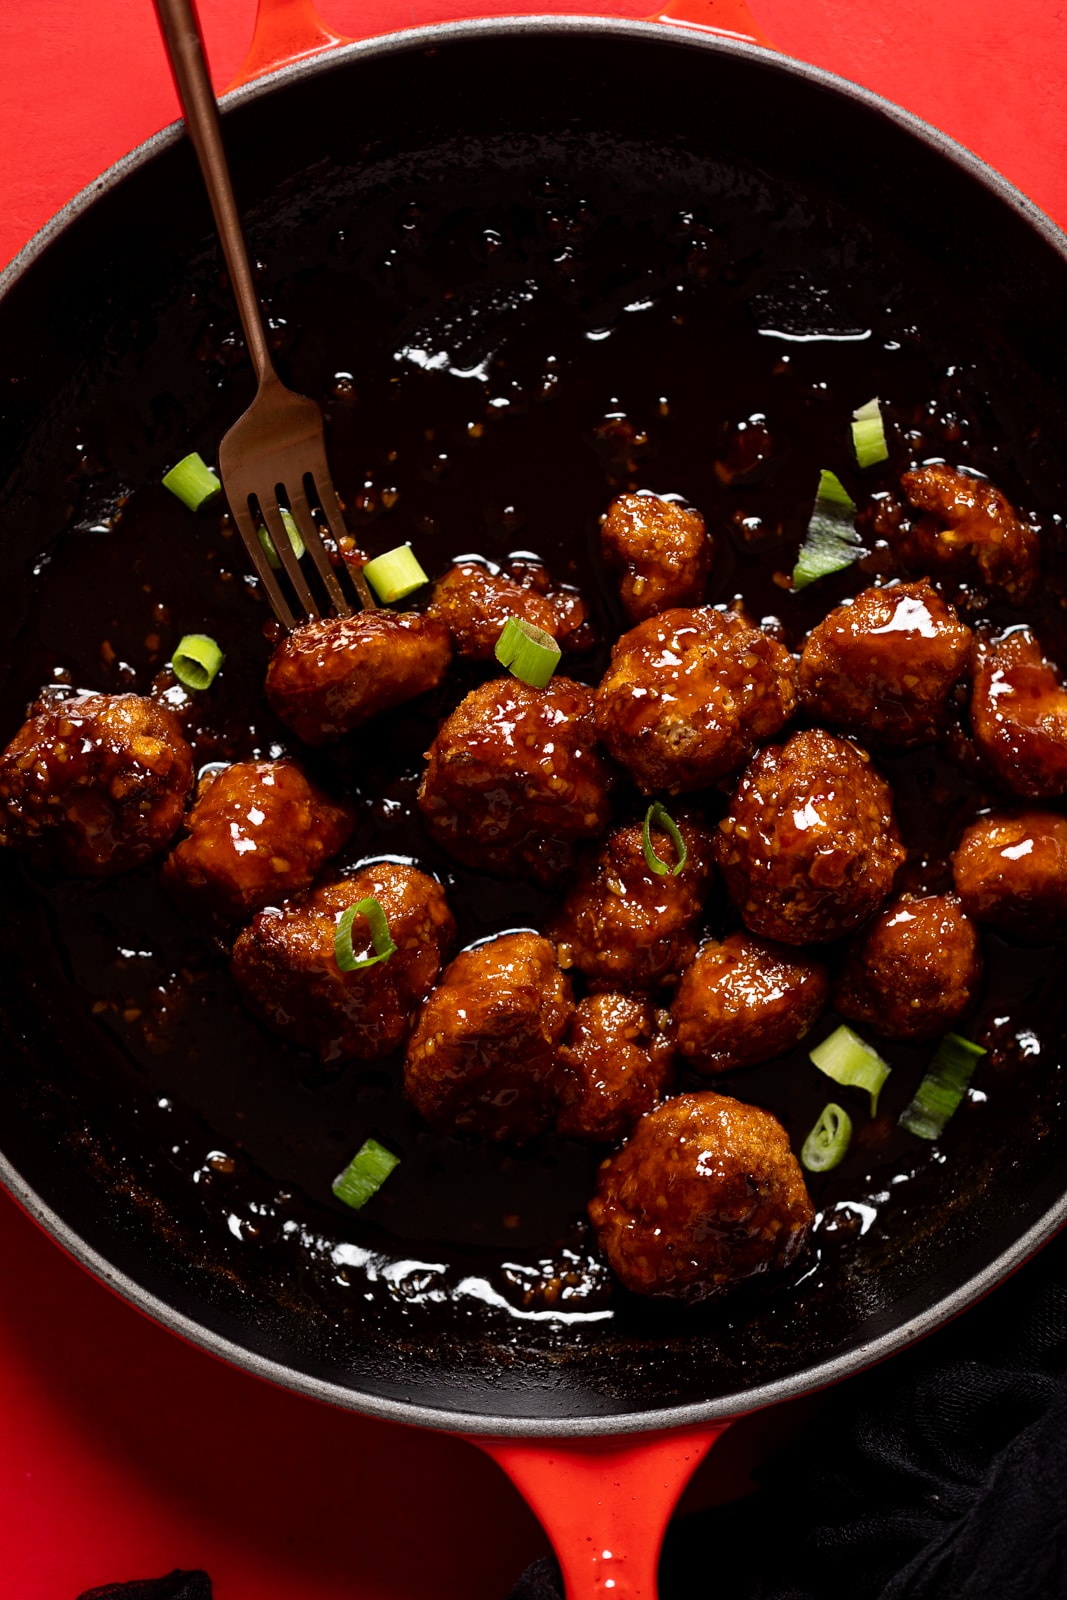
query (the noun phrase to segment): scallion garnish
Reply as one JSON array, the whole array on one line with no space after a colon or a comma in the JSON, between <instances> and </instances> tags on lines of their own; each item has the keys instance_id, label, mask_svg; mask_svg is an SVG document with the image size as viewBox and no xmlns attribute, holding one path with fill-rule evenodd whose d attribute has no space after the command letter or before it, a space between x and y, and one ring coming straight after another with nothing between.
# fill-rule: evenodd
<instances>
[{"instance_id":1,"label":"scallion garnish","mask_svg":"<svg viewBox=\"0 0 1067 1600\"><path fill-rule=\"evenodd\" d=\"M792 574L793 588L799 590L816 580L846 567L868 553L861 544L853 520L857 508L836 476L827 470L822 470L812 515Z\"/></svg>"},{"instance_id":2,"label":"scallion garnish","mask_svg":"<svg viewBox=\"0 0 1067 1600\"><path fill-rule=\"evenodd\" d=\"M195 691L206 690L214 680L224 660L223 652L211 637L201 634L193 634L182 637L171 659L171 667L176 677L185 687Z\"/></svg>"},{"instance_id":3,"label":"scallion garnish","mask_svg":"<svg viewBox=\"0 0 1067 1600\"><path fill-rule=\"evenodd\" d=\"M914 1097L899 1118L899 1125L918 1137L929 1140L937 1139L966 1094L977 1060L986 1053L984 1048L950 1032L941 1041Z\"/></svg>"},{"instance_id":4,"label":"scallion garnish","mask_svg":"<svg viewBox=\"0 0 1067 1600\"><path fill-rule=\"evenodd\" d=\"M852 1123L846 1111L835 1103L829 1102L824 1108L802 1147L800 1160L803 1166L809 1171L816 1173L827 1171L839 1164L846 1152L851 1139Z\"/></svg>"},{"instance_id":5,"label":"scallion garnish","mask_svg":"<svg viewBox=\"0 0 1067 1600\"><path fill-rule=\"evenodd\" d=\"M405 598L429 581L410 545L403 545L370 560L363 568L363 574L380 600L386 605Z\"/></svg>"},{"instance_id":6,"label":"scallion garnish","mask_svg":"<svg viewBox=\"0 0 1067 1600\"><path fill-rule=\"evenodd\" d=\"M299 561L305 554L305 546L297 524L287 508L279 507L279 514L294 554ZM279 570L282 564L270 534L266 528L260 526L257 531L262 548L272 569Z\"/></svg>"},{"instance_id":7,"label":"scallion garnish","mask_svg":"<svg viewBox=\"0 0 1067 1600\"><path fill-rule=\"evenodd\" d=\"M646 812L643 829L643 849L647 866L655 875L676 875L684 868L687 858L687 847L678 827L661 802L653 802ZM667 833L674 846L676 857L675 865L671 867L656 854L651 838L650 830L654 826Z\"/></svg>"},{"instance_id":8,"label":"scallion garnish","mask_svg":"<svg viewBox=\"0 0 1067 1600\"><path fill-rule=\"evenodd\" d=\"M813 1064L834 1081L844 1086L855 1086L867 1090L870 1096L872 1117L876 1115L880 1091L890 1073L890 1067L865 1041L845 1025L841 1025L808 1054Z\"/></svg>"},{"instance_id":9,"label":"scallion garnish","mask_svg":"<svg viewBox=\"0 0 1067 1600\"><path fill-rule=\"evenodd\" d=\"M336 965L341 972L350 972L371 966L390 957L396 950L384 911L376 898L368 897L345 909L338 923L335 937L334 952ZM369 926L374 955L358 959L353 950L352 929L356 915L365 917Z\"/></svg>"},{"instance_id":10,"label":"scallion garnish","mask_svg":"<svg viewBox=\"0 0 1067 1600\"><path fill-rule=\"evenodd\" d=\"M859 468L865 468L888 459L888 450L879 399L875 398L854 411L851 429L854 450Z\"/></svg>"},{"instance_id":11,"label":"scallion garnish","mask_svg":"<svg viewBox=\"0 0 1067 1600\"><path fill-rule=\"evenodd\" d=\"M375 1140L368 1137L344 1171L332 1182L332 1192L340 1200L354 1209L360 1209L371 1199L399 1163L399 1158Z\"/></svg>"},{"instance_id":12,"label":"scallion garnish","mask_svg":"<svg viewBox=\"0 0 1067 1600\"><path fill-rule=\"evenodd\" d=\"M221 492L221 483L212 469L206 464L198 453L194 452L186 456L163 476L162 485L176 495L191 511L196 511L213 499Z\"/></svg>"},{"instance_id":13,"label":"scallion garnish","mask_svg":"<svg viewBox=\"0 0 1067 1600\"><path fill-rule=\"evenodd\" d=\"M507 621L495 645L495 654L498 661L520 680L534 687L543 688L548 684L560 660L561 652L558 644L550 633L512 615Z\"/></svg>"}]
</instances>

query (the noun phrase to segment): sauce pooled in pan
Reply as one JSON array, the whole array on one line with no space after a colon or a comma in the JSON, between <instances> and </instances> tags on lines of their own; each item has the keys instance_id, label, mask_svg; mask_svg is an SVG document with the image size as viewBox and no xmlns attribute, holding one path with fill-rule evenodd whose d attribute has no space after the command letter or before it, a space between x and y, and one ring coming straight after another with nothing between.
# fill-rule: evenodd
<instances>
[{"instance_id":1,"label":"sauce pooled in pan","mask_svg":"<svg viewBox=\"0 0 1067 1600\"><path fill-rule=\"evenodd\" d=\"M682 497L703 512L716 549L705 600L743 610L794 651L833 605L893 571L884 548L795 594L787 586L822 467L835 470L861 508L895 493L903 471L935 458L982 472L1042 523L1046 578L1022 610L1000 601L964 619L1000 629L1027 620L1051 656L1067 661L1056 482L1041 445L1003 405L1001 373L940 318L927 289L880 262L869 241L772 200L765 215L728 196L688 210L673 196L628 200L611 184L549 176L529 181L518 200L480 204L460 189L361 226L359 247L337 231L323 261L280 260L270 295L280 363L294 386L324 399L333 472L356 545L370 556L409 540L433 580L465 555L501 568L533 560L586 598L598 644L561 669L595 687L626 619L598 553L599 519L614 495L639 488ZM894 1069L872 1120L864 1094L828 1083L806 1053L838 1020L829 1011L795 1050L707 1085L774 1112L797 1152L828 1098L847 1104L856 1132L842 1165L808 1183L818 1214L811 1247L787 1276L690 1311L622 1291L597 1250L585 1213L604 1151L548 1133L519 1149L431 1132L401 1094L399 1059L331 1066L267 1033L242 1006L218 938L162 892L158 860L99 882L33 872L6 856L0 868L30 908L7 962L8 980L79 1019L92 1045L73 1056L51 1111L59 1136L87 1150L100 1182L143 1210L198 1264L348 1330L373 1325L376 1339L469 1338L471 1327L564 1349L569 1338L699 1337L727 1368L776 1338L783 1303L833 1329L833 1301L843 1280L870 1279L902 1241L945 1229L1056 1116L1065 958L1056 944L983 933L986 972L979 1006L960 1028L988 1049L969 1096L933 1146L897 1128L934 1047L873 1040ZM276 633L229 520L211 509L194 517L157 486L152 443L132 440L130 414L207 457L248 388L220 286L174 313L218 391L201 417L168 416L157 374L126 387L121 408L85 417L77 512L42 553L3 706L5 739L43 685L156 694L180 714L197 766L289 755L355 809L355 832L330 874L386 857L438 876L458 924L456 949L510 929L546 929L561 893L461 866L429 837L414 802L425 754L443 717L498 668L456 660L440 688L321 750L308 751L272 715L261 688ZM892 787L907 860L897 886L936 893L951 888L950 851L981 809L1013 804L968 752L965 701L948 740L874 758ZM330 1195L330 1182L368 1136L400 1155L400 1167L358 1216ZM226 665L209 690L190 694L167 674L177 640L194 631L218 640ZM890 462L859 472L848 444L851 411L877 393L888 422ZM701 927L719 939L740 925L717 875ZM619 820L642 815L645 803L624 782L614 797ZM733 780L699 798L712 823L725 811Z\"/></svg>"}]
</instances>

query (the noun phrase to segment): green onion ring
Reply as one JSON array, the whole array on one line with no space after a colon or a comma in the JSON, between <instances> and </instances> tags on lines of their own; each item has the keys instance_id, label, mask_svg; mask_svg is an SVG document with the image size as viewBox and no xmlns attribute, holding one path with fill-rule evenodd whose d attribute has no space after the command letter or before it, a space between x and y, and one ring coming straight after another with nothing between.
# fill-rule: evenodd
<instances>
[{"instance_id":1,"label":"green onion ring","mask_svg":"<svg viewBox=\"0 0 1067 1600\"><path fill-rule=\"evenodd\" d=\"M209 636L201 634L189 634L181 639L171 659L171 667L176 677L186 688L196 691L206 690L214 680L224 660L224 656L217 643Z\"/></svg>"},{"instance_id":2,"label":"green onion ring","mask_svg":"<svg viewBox=\"0 0 1067 1600\"><path fill-rule=\"evenodd\" d=\"M509 616L500 634L495 647L496 659L517 678L533 687L543 688L548 684L561 658L560 647L551 634L518 617Z\"/></svg>"},{"instance_id":3,"label":"green onion ring","mask_svg":"<svg viewBox=\"0 0 1067 1600\"><path fill-rule=\"evenodd\" d=\"M650 805L645 816L643 828L643 847L646 863L650 871L658 875L677 875L684 868L687 858L687 846L677 825L662 804L657 801ZM657 855L652 844L650 830L652 826L656 826L668 834L674 846L677 857L676 863L672 868Z\"/></svg>"},{"instance_id":4,"label":"green onion ring","mask_svg":"<svg viewBox=\"0 0 1067 1600\"><path fill-rule=\"evenodd\" d=\"M366 968L389 958L397 948L391 936L386 916L378 900L368 896L346 909L338 922L334 945L334 958L339 971L346 973ZM374 956L357 958L353 950L352 929L356 915L364 916L369 926Z\"/></svg>"},{"instance_id":5,"label":"green onion ring","mask_svg":"<svg viewBox=\"0 0 1067 1600\"><path fill-rule=\"evenodd\" d=\"M428 577L415 556L410 544L393 549L367 562L363 568L363 574L379 599L386 605L407 597L428 582Z\"/></svg>"},{"instance_id":6,"label":"green onion ring","mask_svg":"<svg viewBox=\"0 0 1067 1600\"><path fill-rule=\"evenodd\" d=\"M174 494L194 513L221 493L221 484L217 476L196 451L186 456L165 474L161 481L164 487Z\"/></svg>"},{"instance_id":7,"label":"green onion ring","mask_svg":"<svg viewBox=\"0 0 1067 1600\"><path fill-rule=\"evenodd\" d=\"M823 1109L817 1121L805 1141L801 1151L801 1163L809 1172L818 1173L830 1170L842 1160L848 1148L852 1133L852 1122L846 1111L834 1102L829 1102Z\"/></svg>"}]
</instances>

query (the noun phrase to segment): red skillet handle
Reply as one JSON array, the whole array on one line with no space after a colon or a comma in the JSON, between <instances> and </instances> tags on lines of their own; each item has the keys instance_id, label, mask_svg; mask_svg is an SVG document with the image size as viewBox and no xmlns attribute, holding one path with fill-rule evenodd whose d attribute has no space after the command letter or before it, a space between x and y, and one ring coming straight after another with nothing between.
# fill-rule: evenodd
<instances>
[{"instance_id":1,"label":"red skillet handle","mask_svg":"<svg viewBox=\"0 0 1067 1600\"><path fill-rule=\"evenodd\" d=\"M232 89L285 66L341 44L352 43L354 38L336 33L321 18L311 0L257 0L257 12L252 42L243 65L228 89ZM771 47L770 43L751 16L745 0L669 0L665 7L649 17L649 21L667 22ZM458 0L457 7L464 15L478 15L477 0L469 6Z\"/></svg>"},{"instance_id":2,"label":"red skillet handle","mask_svg":"<svg viewBox=\"0 0 1067 1600\"><path fill-rule=\"evenodd\" d=\"M668 1520L688 1480L706 1453L729 1424L696 1432L597 1440L519 1441L471 1438L503 1468L545 1527L561 1564L567 1600L656 1600L659 1552Z\"/></svg>"}]
</instances>

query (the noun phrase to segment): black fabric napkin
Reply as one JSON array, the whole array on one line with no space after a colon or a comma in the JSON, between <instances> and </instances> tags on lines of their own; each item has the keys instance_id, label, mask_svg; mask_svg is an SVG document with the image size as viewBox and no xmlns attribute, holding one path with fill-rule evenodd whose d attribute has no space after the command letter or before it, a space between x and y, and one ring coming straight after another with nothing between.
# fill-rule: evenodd
<instances>
[{"instance_id":1,"label":"black fabric napkin","mask_svg":"<svg viewBox=\"0 0 1067 1600\"><path fill-rule=\"evenodd\" d=\"M209 1577L203 1571L182 1571L176 1569L164 1577L105 1585L83 1593L77 1600L212 1600L212 1585Z\"/></svg>"},{"instance_id":2,"label":"black fabric napkin","mask_svg":"<svg viewBox=\"0 0 1067 1600\"><path fill-rule=\"evenodd\" d=\"M675 1520L668 1534L661 1570L661 1600L868 1600L1064 1600L1067 1595L1067 1233L976 1307L919 1345L830 1392L811 1426L758 1473L759 1492L744 1501ZM507 1600L560 1600L562 1591L555 1563L544 1559L526 1570Z\"/></svg>"}]
</instances>

